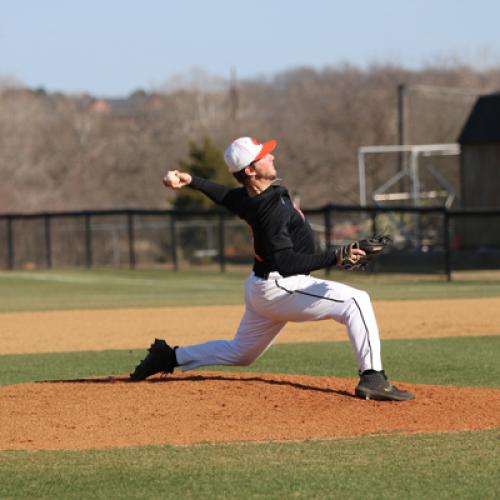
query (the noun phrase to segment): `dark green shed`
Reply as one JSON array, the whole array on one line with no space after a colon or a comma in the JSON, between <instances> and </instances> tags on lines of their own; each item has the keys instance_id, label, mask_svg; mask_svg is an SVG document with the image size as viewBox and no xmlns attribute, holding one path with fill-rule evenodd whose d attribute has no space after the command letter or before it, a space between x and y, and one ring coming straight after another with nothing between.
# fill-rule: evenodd
<instances>
[{"instance_id":1,"label":"dark green shed","mask_svg":"<svg viewBox=\"0 0 500 500\"><path fill-rule=\"evenodd\" d=\"M500 92L479 97L468 118L458 139L461 146L460 170L461 178L461 203L464 208L500 208Z\"/></svg>"}]
</instances>

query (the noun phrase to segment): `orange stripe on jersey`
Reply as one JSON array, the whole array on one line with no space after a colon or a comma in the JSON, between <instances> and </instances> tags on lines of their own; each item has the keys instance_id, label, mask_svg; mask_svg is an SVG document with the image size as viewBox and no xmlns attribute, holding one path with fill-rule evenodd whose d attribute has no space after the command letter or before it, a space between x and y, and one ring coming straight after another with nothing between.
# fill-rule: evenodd
<instances>
[{"instance_id":1,"label":"orange stripe on jersey","mask_svg":"<svg viewBox=\"0 0 500 500\"><path fill-rule=\"evenodd\" d=\"M298 205L294 202L292 202L293 206L300 215L305 222L305 217L302 211Z\"/></svg>"}]
</instances>

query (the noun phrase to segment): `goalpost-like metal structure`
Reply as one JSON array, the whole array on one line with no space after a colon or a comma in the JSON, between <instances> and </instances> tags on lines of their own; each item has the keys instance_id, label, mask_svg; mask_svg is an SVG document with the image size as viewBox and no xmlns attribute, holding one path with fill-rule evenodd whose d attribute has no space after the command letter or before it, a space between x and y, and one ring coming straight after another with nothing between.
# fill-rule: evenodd
<instances>
[{"instance_id":1,"label":"goalpost-like metal structure","mask_svg":"<svg viewBox=\"0 0 500 500\"><path fill-rule=\"evenodd\" d=\"M413 206L418 206L420 201L424 199L441 198L445 199L444 205L449 209L456 195L455 191L449 182L432 166L426 167L442 189L427 191L422 191L419 175L419 159L423 157L444 156L456 156L460 154L460 145L455 143L448 144L410 145L397 145L363 146L358 149L358 165L360 205L367 206L366 175L366 156L375 154L398 153L402 156L409 155L409 161L401 161L401 170L380 186L373 191L373 200L377 205L379 202L412 200ZM389 188L405 177L410 177L410 192L389 192Z\"/></svg>"}]
</instances>

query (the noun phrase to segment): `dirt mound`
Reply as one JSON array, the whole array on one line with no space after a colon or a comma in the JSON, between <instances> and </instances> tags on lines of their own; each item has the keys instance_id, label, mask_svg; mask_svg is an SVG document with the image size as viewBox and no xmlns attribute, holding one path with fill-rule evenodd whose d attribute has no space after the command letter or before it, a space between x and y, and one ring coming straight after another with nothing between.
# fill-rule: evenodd
<instances>
[{"instance_id":1,"label":"dirt mound","mask_svg":"<svg viewBox=\"0 0 500 500\"><path fill-rule=\"evenodd\" d=\"M328 377L192 372L133 384L124 376L33 383L0 387L0 450L83 449L168 444L181 445L206 442L265 441L324 439L380 433L406 433L473 430L500 426L500 389L460 388L440 386L403 384L403 388L416 392L417 400L402 403L367 401L355 398L352 393L357 380Z\"/></svg>"}]
</instances>

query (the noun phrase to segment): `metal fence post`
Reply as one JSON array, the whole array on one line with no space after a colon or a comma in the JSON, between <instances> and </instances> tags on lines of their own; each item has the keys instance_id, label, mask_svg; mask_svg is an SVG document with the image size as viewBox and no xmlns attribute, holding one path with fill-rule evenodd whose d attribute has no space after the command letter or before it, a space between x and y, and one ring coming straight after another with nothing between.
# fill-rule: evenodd
<instances>
[{"instance_id":1,"label":"metal fence post","mask_svg":"<svg viewBox=\"0 0 500 500\"><path fill-rule=\"evenodd\" d=\"M52 268L52 246L51 241L52 243L51 236L51 219L49 214L44 214L44 225L45 241L46 261L46 265L48 269Z\"/></svg>"},{"instance_id":2,"label":"metal fence post","mask_svg":"<svg viewBox=\"0 0 500 500\"><path fill-rule=\"evenodd\" d=\"M208 249L218 252L213 263L220 265L220 272L226 272L228 263L233 262L225 253L226 236L231 237L233 232L227 233L226 222L231 223L227 212L216 209L159 210L113 209L90 211L42 212L25 214L13 213L0 214L0 245L0 258L4 269L14 270L24 257L19 254L26 247L33 253L31 242L32 231L23 231L20 222L24 227L24 221L36 221L36 236L41 244L36 246L35 263L50 269L63 263L67 254L76 254L79 260L77 264L90 269L94 264L93 253L94 241L98 247L100 243L97 233L101 225L99 216L119 216L121 222L119 235L123 233L123 217L127 219L129 263L132 269L138 265L142 255L135 243L135 228L146 221L138 220L143 214L162 218L161 226L160 245L164 244L166 232L170 231L171 248L165 257L168 262L170 250L174 270L178 271L182 266L183 246L185 242L188 251L192 250L193 242L184 239L185 227L178 227L177 218L183 225L187 217L207 217L208 223L203 226L211 230ZM415 268L417 272L428 266L438 267L449 281L453 281L453 267L461 268L469 263L464 261L468 254L467 246L463 253L454 246L455 238L461 236L460 225L463 217L500 217L500 209L447 209L443 207L393 206L389 207L328 204L319 208L304 210L307 214L324 220L323 233L315 237L315 243L320 245L322 250L331 252L337 242L334 231L337 215L341 214L346 219L351 212L363 213L362 219L374 233L388 231L382 219L386 213L407 213L423 217L422 235L428 236L430 243L438 245L438 252L431 255L418 254ZM400 255L398 251L397 259L391 264L384 259L373 263L373 271L378 272L388 270L405 269L411 256ZM480 267L487 265L498 270L498 258L497 247L493 245L493 253ZM72 237L74 224L68 224L68 228L55 225L62 218L77 222L77 241ZM102 261L96 246L96 264ZM68 235L64 245L57 244ZM333 265L324 272L333 273ZM406 236L406 228L402 228L401 235ZM152 237L157 238L156 230ZM115 264L121 265L117 258ZM489 241L485 240L488 249ZM171 218L167 222L165 216ZM185 226L193 227L192 223ZM169 223L169 229L164 226Z\"/></svg>"},{"instance_id":3,"label":"metal fence post","mask_svg":"<svg viewBox=\"0 0 500 500\"><path fill-rule=\"evenodd\" d=\"M134 216L132 212L128 210L127 215L128 238L129 254L129 268L134 270L136 262L134 243Z\"/></svg>"},{"instance_id":4,"label":"metal fence post","mask_svg":"<svg viewBox=\"0 0 500 500\"><path fill-rule=\"evenodd\" d=\"M220 270L223 274L225 271L225 220L224 213L219 214L219 244L218 246Z\"/></svg>"},{"instance_id":5,"label":"metal fence post","mask_svg":"<svg viewBox=\"0 0 500 500\"><path fill-rule=\"evenodd\" d=\"M86 263L86 267L88 268L92 267L92 246L91 223L91 216L88 212L84 215L85 227L85 241Z\"/></svg>"},{"instance_id":6,"label":"metal fence post","mask_svg":"<svg viewBox=\"0 0 500 500\"><path fill-rule=\"evenodd\" d=\"M377 235L378 230L377 225L377 213L374 209L371 213L372 227L372 233L373 235Z\"/></svg>"},{"instance_id":7,"label":"metal fence post","mask_svg":"<svg viewBox=\"0 0 500 500\"><path fill-rule=\"evenodd\" d=\"M174 270L178 272L177 245L175 219L174 213L170 213L170 229L171 251L171 256Z\"/></svg>"},{"instance_id":8,"label":"metal fence post","mask_svg":"<svg viewBox=\"0 0 500 500\"><path fill-rule=\"evenodd\" d=\"M377 214L376 210L372 210L370 216L371 214L372 229L372 233L374 236L377 235L378 230L377 225ZM373 273L378 273L379 271L379 263L378 259L374 259L371 269Z\"/></svg>"},{"instance_id":9,"label":"metal fence post","mask_svg":"<svg viewBox=\"0 0 500 500\"><path fill-rule=\"evenodd\" d=\"M7 266L10 271L14 268L14 253L13 230L13 219L11 216L7 216L6 223L6 227L7 249Z\"/></svg>"},{"instance_id":10,"label":"metal fence post","mask_svg":"<svg viewBox=\"0 0 500 500\"><path fill-rule=\"evenodd\" d=\"M452 280L451 250L450 245L450 238L449 229L450 231L449 222L449 213L446 207L443 211L443 238L445 257L445 270L447 278L447 282Z\"/></svg>"},{"instance_id":11,"label":"metal fence post","mask_svg":"<svg viewBox=\"0 0 500 500\"><path fill-rule=\"evenodd\" d=\"M331 220L330 207L328 204L324 209L324 215L325 237L325 248L328 252L329 251L331 247ZM331 270L331 266L327 266L325 270L326 275L329 275Z\"/></svg>"}]
</instances>

